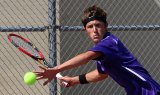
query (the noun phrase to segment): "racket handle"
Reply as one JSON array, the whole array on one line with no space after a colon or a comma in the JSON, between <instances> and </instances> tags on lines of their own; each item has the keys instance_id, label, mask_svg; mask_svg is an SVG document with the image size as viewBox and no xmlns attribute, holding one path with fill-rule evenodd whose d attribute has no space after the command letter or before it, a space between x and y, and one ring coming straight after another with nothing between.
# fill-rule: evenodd
<instances>
[{"instance_id":1,"label":"racket handle","mask_svg":"<svg viewBox=\"0 0 160 95\"><path fill-rule=\"evenodd\" d=\"M62 77L64 77L59 73L57 73L56 76L58 79ZM70 85L68 83L63 81L62 83L66 86Z\"/></svg>"}]
</instances>

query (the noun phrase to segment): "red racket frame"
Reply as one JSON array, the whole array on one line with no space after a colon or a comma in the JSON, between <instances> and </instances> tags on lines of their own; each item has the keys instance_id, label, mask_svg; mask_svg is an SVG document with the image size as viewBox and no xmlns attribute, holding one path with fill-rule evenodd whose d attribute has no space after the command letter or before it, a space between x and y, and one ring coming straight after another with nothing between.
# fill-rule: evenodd
<instances>
[{"instance_id":1,"label":"red racket frame","mask_svg":"<svg viewBox=\"0 0 160 95\"><path fill-rule=\"evenodd\" d=\"M39 60L37 59L42 60L44 59L44 56L41 51L39 51L37 47L36 47L27 39L21 36L16 34L10 33L8 36L9 41L17 48L22 52L36 60ZM12 35L13 36L17 37L21 39L32 46L38 53L39 55L39 57L35 56L28 52L22 47L17 46L13 41L12 39Z\"/></svg>"}]
</instances>

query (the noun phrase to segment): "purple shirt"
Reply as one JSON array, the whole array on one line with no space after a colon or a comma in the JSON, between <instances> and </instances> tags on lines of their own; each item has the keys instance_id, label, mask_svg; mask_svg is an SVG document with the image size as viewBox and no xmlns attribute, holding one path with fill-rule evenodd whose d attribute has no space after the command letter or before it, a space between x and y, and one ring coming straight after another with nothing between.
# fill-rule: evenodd
<instances>
[{"instance_id":1,"label":"purple shirt","mask_svg":"<svg viewBox=\"0 0 160 95\"><path fill-rule=\"evenodd\" d=\"M160 92L160 88L159 84L154 81L147 71L143 68L137 60L123 44L117 37L109 32L107 32L103 39L97 44L90 49L90 51L98 52L102 52L103 54L104 55L100 57L95 59L97 62L97 68L100 73L106 73L110 76L120 85L126 89L127 95L158 95L155 93Z\"/></svg>"}]
</instances>

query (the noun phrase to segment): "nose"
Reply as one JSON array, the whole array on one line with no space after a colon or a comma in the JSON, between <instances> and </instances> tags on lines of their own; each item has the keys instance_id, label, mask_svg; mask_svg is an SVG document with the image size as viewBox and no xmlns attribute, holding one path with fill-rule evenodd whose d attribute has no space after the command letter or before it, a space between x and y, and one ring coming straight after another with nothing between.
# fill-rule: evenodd
<instances>
[{"instance_id":1,"label":"nose","mask_svg":"<svg viewBox=\"0 0 160 95\"><path fill-rule=\"evenodd\" d=\"M93 26L93 31L96 32L97 32L97 27L95 26Z\"/></svg>"}]
</instances>

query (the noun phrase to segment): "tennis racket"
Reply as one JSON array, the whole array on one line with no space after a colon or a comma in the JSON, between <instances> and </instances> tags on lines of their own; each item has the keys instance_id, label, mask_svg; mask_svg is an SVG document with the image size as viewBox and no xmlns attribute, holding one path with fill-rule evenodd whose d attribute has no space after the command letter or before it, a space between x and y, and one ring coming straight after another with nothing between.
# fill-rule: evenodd
<instances>
[{"instance_id":1,"label":"tennis racket","mask_svg":"<svg viewBox=\"0 0 160 95\"><path fill-rule=\"evenodd\" d=\"M17 49L18 47L18 50L27 55L33 59L37 61L42 65L46 66L47 67L51 67L49 63L48 63L44 57L44 56L40 50L33 44L27 39L19 35L11 33L11 34L8 35L9 42L11 42ZM59 72L56 76L58 79L62 77L62 76ZM68 84L67 82L63 82L63 84L67 86Z\"/></svg>"}]
</instances>

